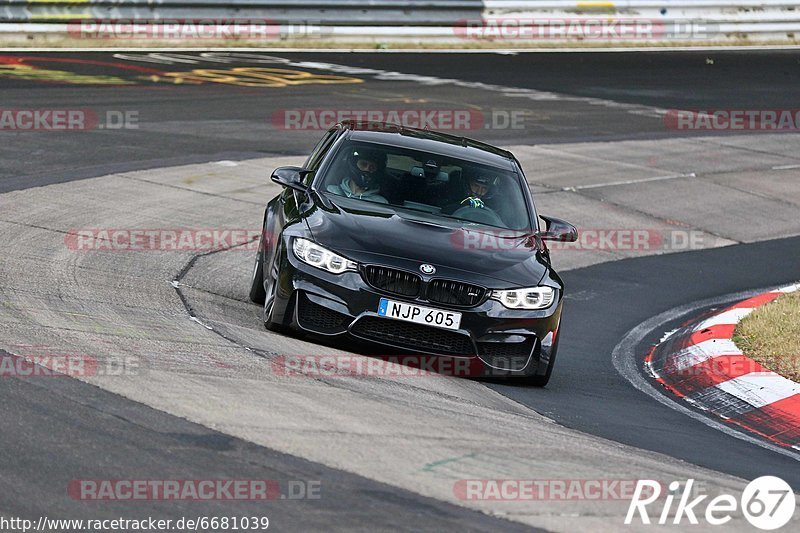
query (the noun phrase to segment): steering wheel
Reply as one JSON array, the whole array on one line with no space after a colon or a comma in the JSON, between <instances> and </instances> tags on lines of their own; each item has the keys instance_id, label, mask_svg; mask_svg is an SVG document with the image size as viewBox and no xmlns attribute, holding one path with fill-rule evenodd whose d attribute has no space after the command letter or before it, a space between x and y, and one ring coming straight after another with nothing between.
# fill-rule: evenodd
<instances>
[{"instance_id":1,"label":"steering wheel","mask_svg":"<svg viewBox=\"0 0 800 533\"><path fill-rule=\"evenodd\" d=\"M474 208L467 205L456 210L451 216L465 220L495 226L504 226L503 221L495 211L488 207L478 208Z\"/></svg>"}]
</instances>

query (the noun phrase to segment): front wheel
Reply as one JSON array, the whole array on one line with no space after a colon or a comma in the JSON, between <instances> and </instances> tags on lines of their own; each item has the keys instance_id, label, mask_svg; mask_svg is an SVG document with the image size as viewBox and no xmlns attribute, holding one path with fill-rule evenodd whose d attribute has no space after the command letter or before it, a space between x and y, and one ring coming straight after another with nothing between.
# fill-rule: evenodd
<instances>
[{"instance_id":1,"label":"front wheel","mask_svg":"<svg viewBox=\"0 0 800 533\"><path fill-rule=\"evenodd\" d=\"M554 367L558 350L558 341L560 337L557 335L554 346L553 346L546 371L544 375L534 375L523 378L526 385L537 387L543 387L548 384Z\"/></svg>"},{"instance_id":2,"label":"front wheel","mask_svg":"<svg viewBox=\"0 0 800 533\"><path fill-rule=\"evenodd\" d=\"M552 358L544 375L539 375L529 376L524 379L525 384L531 386L538 387L542 387L546 386L550 379L554 364Z\"/></svg>"},{"instance_id":3,"label":"front wheel","mask_svg":"<svg viewBox=\"0 0 800 533\"><path fill-rule=\"evenodd\" d=\"M266 297L266 292L264 288L263 269L263 254L260 245L256 255L252 274L251 285L249 293L249 297L252 302L259 304L264 304Z\"/></svg>"},{"instance_id":4,"label":"front wheel","mask_svg":"<svg viewBox=\"0 0 800 533\"><path fill-rule=\"evenodd\" d=\"M265 292L263 317L265 327L271 331L279 332L285 329L283 324L274 320L274 307L277 293L279 274L279 266L280 261L277 251L269 270L268 277L268 295L266 289Z\"/></svg>"}]
</instances>

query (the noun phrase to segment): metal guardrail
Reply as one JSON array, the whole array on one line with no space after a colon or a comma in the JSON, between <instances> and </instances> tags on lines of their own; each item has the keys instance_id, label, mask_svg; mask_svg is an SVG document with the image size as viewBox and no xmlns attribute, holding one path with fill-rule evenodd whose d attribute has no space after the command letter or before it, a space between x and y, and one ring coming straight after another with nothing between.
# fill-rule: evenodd
<instances>
[{"instance_id":1,"label":"metal guardrail","mask_svg":"<svg viewBox=\"0 0 800 533\"><path fill-rule=\"evenodd\" d=\"M484 24L488 26L502 19L509 20L521 27L564 22L588 25L600 20L630 23L642 20L672 28L680 24L705 28L702 32L684 32L676 36L669 32L662 32L645 41L656 43L680 38L684 41L777 40L792 41L800 36L800 7L796 0L447 0L86 0L0 0L0 33L68 33L66 23L80 21L139 21L157 24L178 21L255 21L272 24L313 24L324 29L319 33L332 40L373 41L389 40L464 43L466 39L506 41L509 36L490 32L466 34L461 28ZM546 35L548 41L585 41L585 36L553 32ZM511 46L522 41L542 41L542 34L520 33L506 42Z\"/></svg>"},{"instance_id":2,"label":"metal guardrail","mask_svg":"<svg viewBox=\"0 0 800 533\"><path fill-rule=\"evenodd\" d=\"M321 24L362 25L450 25L454 19L481 17L484 3L480 0L370 0L366 1L344 0L323 1L317 0L139 0L0 0L0 22L62 22L66 20L90 19L113 20L154 20L196 19L267 20L282 23L292 23L312 21Z\"/></svg>"},{"instance_id":3,"label":"metal guardrail","mask_svg":"<svg viewBox=\"0 0 800 533\"><path fill-rule=\"evenodd\" d=\"M793 42L800 37L800 4L791 0L626 0L616 1L594 0L539 0L535 1L513 0L485 0L484 20L528 20L557 19L575 21L601 20L605 17L612 17L614 21L625 23L649 22L655 26L653 42L658 43L680 40L705 42L712 41L763 41L768 40Z\"/></svg>"}]
</instances>

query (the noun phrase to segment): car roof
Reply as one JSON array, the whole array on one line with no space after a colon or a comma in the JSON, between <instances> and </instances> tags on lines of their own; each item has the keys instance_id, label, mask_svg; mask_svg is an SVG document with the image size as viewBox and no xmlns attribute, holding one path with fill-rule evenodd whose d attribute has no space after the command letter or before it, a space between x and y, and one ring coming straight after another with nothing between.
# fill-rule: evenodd
<instances>
[{"instance_id":1,"label":"car roof","mask_svg":"<svg viewBox=\"0 0 800 533\"><path fill-rule=\"evenodd\" d=\"M494 166L515 170L515 159L512 153L506 150L472 139L435 131L411 128L389 123L375 122L342 121L339 126L349 131L348 135L351 140L377 143L430 152Z\"/></svg>"}]
</instances>

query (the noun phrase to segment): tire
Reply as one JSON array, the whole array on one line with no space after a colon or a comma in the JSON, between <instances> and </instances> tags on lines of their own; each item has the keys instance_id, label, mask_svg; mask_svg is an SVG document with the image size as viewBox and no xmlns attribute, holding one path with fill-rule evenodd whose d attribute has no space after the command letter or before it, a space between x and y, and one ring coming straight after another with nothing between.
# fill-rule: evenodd
<instances>
[{"instance_id":1,"label":"tire","mask_svg":"<svg viewBox=\"0 0 800 533\"><path fill-rule=\"evenodd\" d=\"M266 292L264 288L263 269L263 255L260 244L256 255L249 294L249 298L253 303L264 304L266 297Z\"/></svg>"},{"instance_id":2,"label":"tire","mask_svg":"<svg viewBox=\"0 0 800 533\"><path fill-rule=\"evenodd\" d=\"M264 307L263 316L265 328L271 331L278 332L286 331L282 323L273 320L274 303L277 292L279 272L278 267L280 261L279 256L279 251L276 251L276 254L270 267L270 271L268 275L271 277L269 287L269 295L265 293L265 297L263 301ZM262 269L262 278L263 276L263 267Z\"/></svg>"},{"instance_id":3,"label":"tire","mask_svg":"<svg viewBox=\"0 0 800 533\"><path fill-rule=\"evenodd\" d=\"M536 387L543 387L547 385L550 379L555 363L558 350L558 340L561 336L557 336L556 344L553 348L550 359L548 363L548 366L544 375L534 375L523 378L525 385Z\"/></svg>"},{"instance_id":4,"label":"tire","mask_svg":"<svg viewBox=\"0 0 800 533\"><path fill-rule=\"evenodd\" d=\"M551 362L548 366L546 373L543 375L538 375L530 376L523 378L525 385L536 387L543 387L547 385L550 379L552 373L553 365L552 359Z\"/></svg>"}]
</instances>

